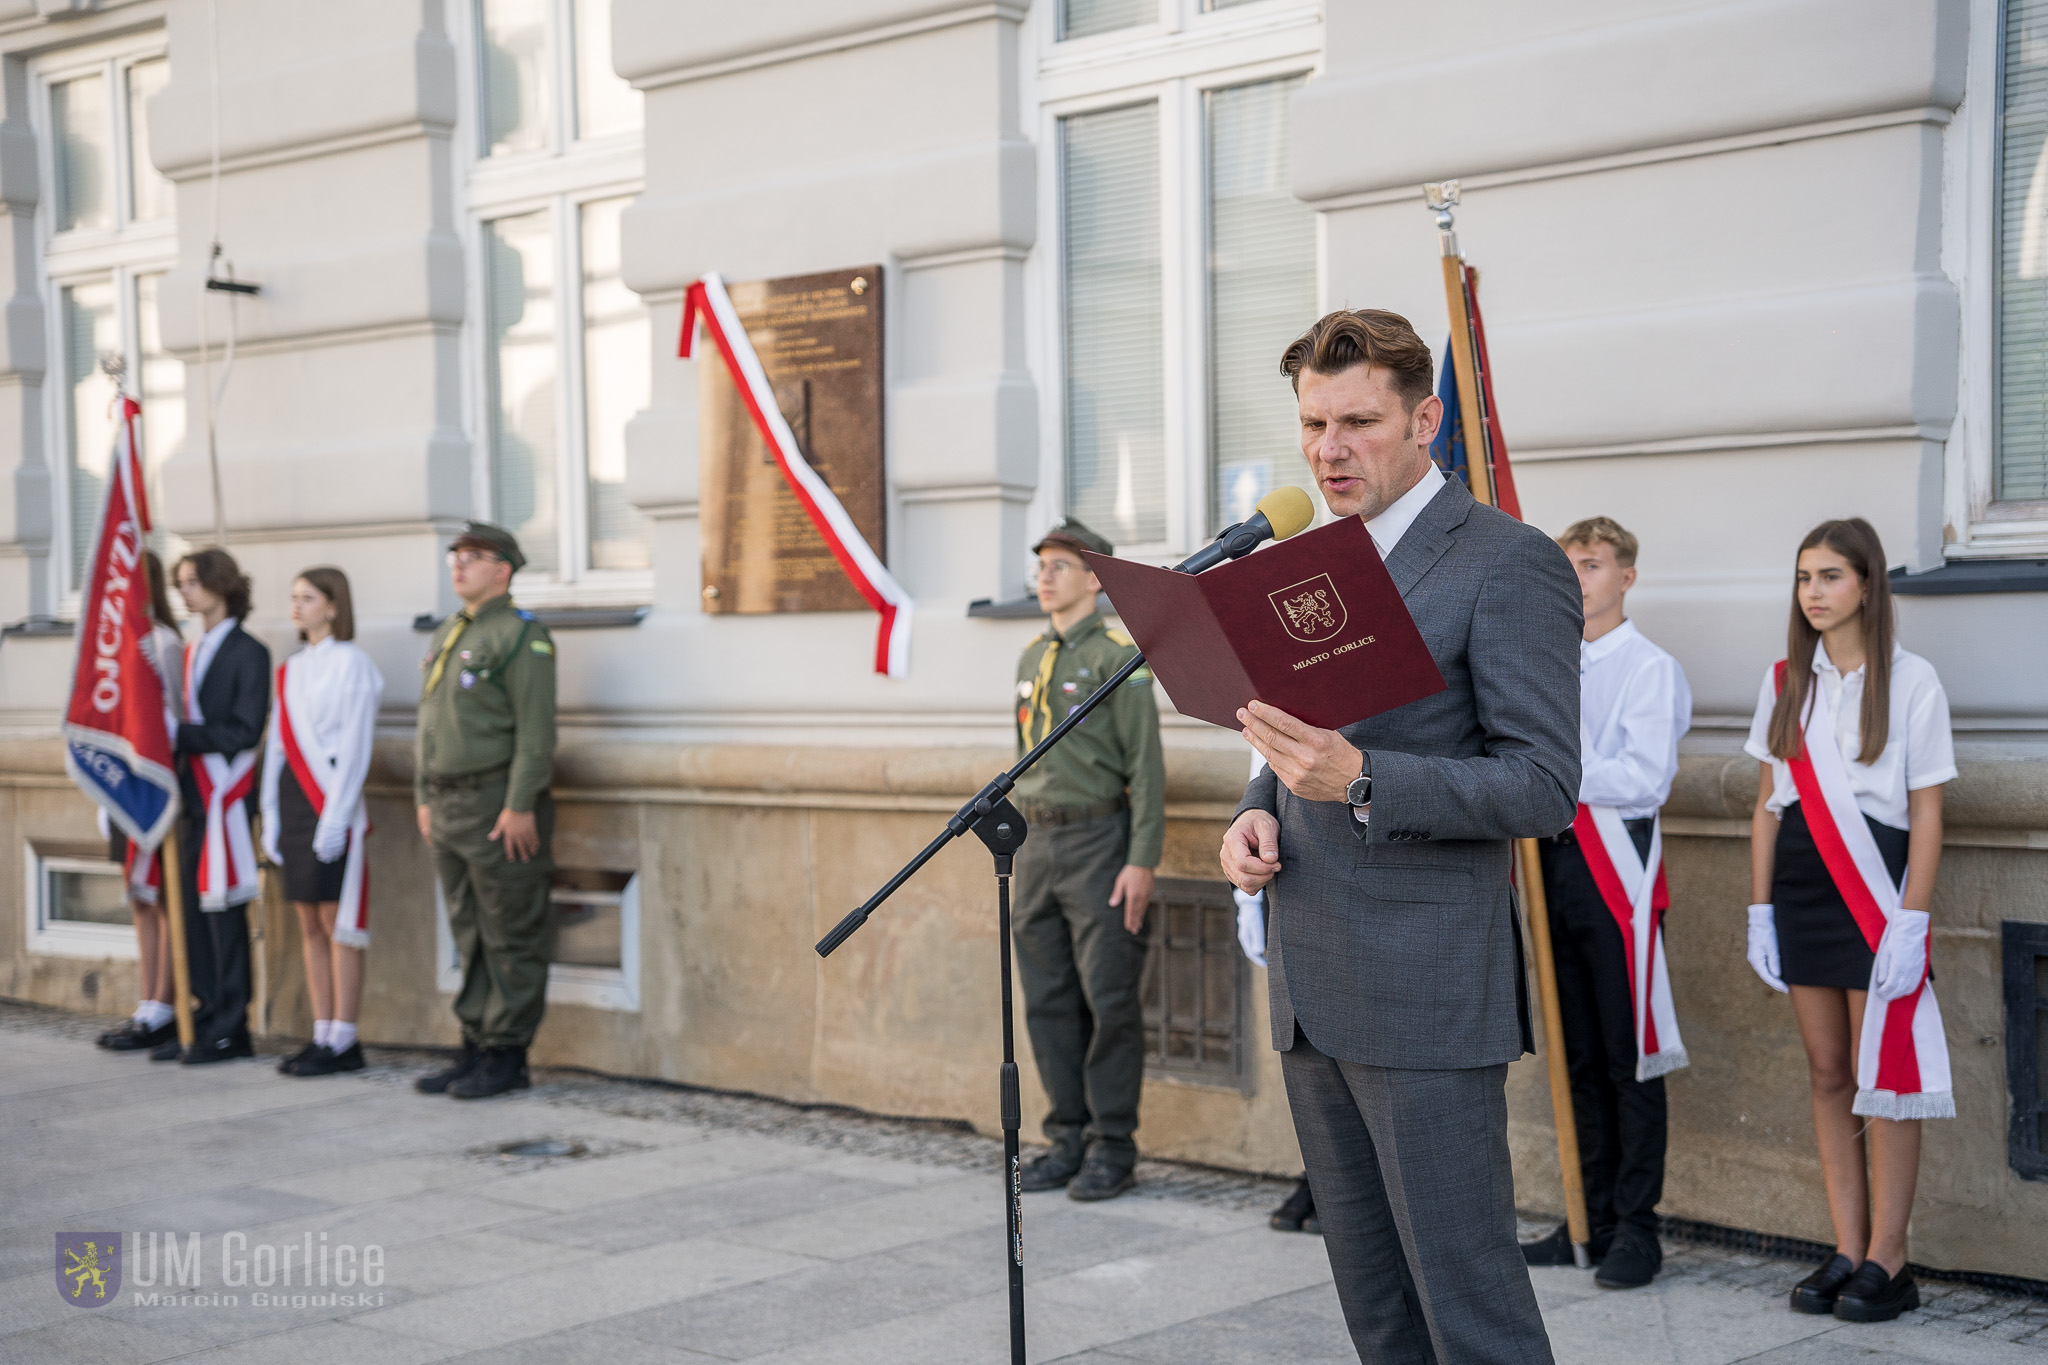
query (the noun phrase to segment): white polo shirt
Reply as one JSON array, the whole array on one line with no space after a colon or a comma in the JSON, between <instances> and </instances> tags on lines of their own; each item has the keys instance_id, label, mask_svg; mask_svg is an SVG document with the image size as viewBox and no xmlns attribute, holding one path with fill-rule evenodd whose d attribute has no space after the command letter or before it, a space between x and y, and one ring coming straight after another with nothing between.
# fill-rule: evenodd
<instances>
[{"instance_id":1,"label":"white polo shirt","mask_svg":"<svg viewBox=\"0 0 2048 1365\"><path fill-rule=\"evenodd\" d=\"M1834 710L1836 740L1858 807L1869 817L1894 828L1908 829L1908 792L1949 782L1957 776L1948 702L1932 664L1896 645L1892 656L1887 745L1872 765L1857 762L1861 747L1861 709L1866 669L1862 666L1843 676L1828 659L1824 641L1816 643L1813 669ZM1765 670L1745 753L1772 766L1773 788L1766 806L1775 816L1800 799L1788 765L1769 754L1769 725L1777 694L1774 664Z\"/></svg>"},{"instance_id":2,"label":"white polo shirt","mask_svg":"<svg viewBox=\"0 0 2048 1365\"><path fill-rule=\"evenodd\" d=\"M1578 797L1583 804L1616 807L1624 819L1654 816L1667 800L1678 769L1678 741L1690 727L1692 702L1689 686L1676 659L1644 636L1630 620L1591 642L1581 642L1582 779Z\"/></svg>"}]
</instances>

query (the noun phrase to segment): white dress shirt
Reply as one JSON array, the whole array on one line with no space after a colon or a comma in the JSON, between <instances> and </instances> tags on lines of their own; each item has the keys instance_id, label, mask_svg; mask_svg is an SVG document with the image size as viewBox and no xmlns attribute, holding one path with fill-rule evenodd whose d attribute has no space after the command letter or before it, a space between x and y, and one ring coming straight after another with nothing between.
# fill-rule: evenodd
<instances>
[{"instance_id":1,"label":"white dress shirt","mask_svg":"<svg viewBox=\"0 0 2048 1365\"><path fill-rule=\"evenodd\" d=\"M1866 816L1897 829L1909 828L1908 792L1949 782L1957 776L1948 702L1932 664L1896 645L1892 654L1887 745L1872 765L1858 762L1861 745L1861 709L1866 670L1862 665L1845 676L1829 661L1823 641L1816 642L1813 669L1834 710L1836 739L1857 805ZM1769 725L1777 694L1774 664L1766 668L1745 752L1772 767L1773 789L1766 806L1775 816L1800 799L1788 764L1772 757L1769 748Z\"/></svg>"},{"instance_id":2,"label":"white dress shirt","mask_svg":"<svg viewBox=\"0 0 2048 1365\"><path fill-rule=\"evenodd\" d=\"M190 676L190 688L184 699L184 719L195 722L202 722L206 719L199 706L198 695L207 672L223 641L240 623L234 618L229 616L207 631L193 647L195 651Z\"/></svg>"},{"instance_id":3,"label":"white dress shirt","mask_svg":"<svg viewBox=\"0 0 2048 1365\"><path fill-rule=\"evenodd\" d=\"M373 661L356 645L330 636L292 656L287 662L292 718L308 765L326 765L332 776L314 842L336 848L353 820L370 764L375 727L384 681ZM288 761L280 728L284 707L272 710L261 797L267 843L273 843L278 826L278 780Z\"/></svg>"},{"instance_id":4,"label":"white dress shirt","mask_svg":"<svg viewBox=\"0 0 2048 1365\"><path fill-rule=\"evenodd\" d=\"M1667 800L1678 769L1677 741L1691 726L1691 693L1678 662L1626 620L1594 641L1581 643L1582 778L1578 800L1584 804L1616 807L1624 819L1653 817Z\"/></svg>"},{"instance_id":5,"label":"white dress shirt","mask_svg":"<svg viewBox=\"0 0 2048 1365\"><path fill-rule=\"evenodd\" d=\"M1390 555L1410 526L1443 485L1445 477L1440 469L1432 462L1416 484L1376 517L1364 523L1383 561Z\"/></svg>"}]
</instances>

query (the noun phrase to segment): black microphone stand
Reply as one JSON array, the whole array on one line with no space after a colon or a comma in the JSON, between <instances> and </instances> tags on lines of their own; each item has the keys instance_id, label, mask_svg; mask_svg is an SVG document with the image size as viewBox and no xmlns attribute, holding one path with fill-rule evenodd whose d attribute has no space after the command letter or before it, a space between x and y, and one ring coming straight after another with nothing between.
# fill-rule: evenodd
<instances>
[{"instance_id":1,"label":"black microphone stand","mask_svg":"<svg viewBox=\"0 0 2048 1365\"><path fill-rule=\"evenodd\" d=\"M821 957L828 956L864 925L874 910L952 841L971 831L992 851L997 885L1002 1039L1000 1086L1001 1123L1004 1137L1004 1177L1009 1293L1011 1359L1014 1365L1025 1365L1020 1147L1021 1099L1015 1059L1012 986L1010 882L1014 856L1028 835L1028 823L1007 797L1019 779L1146 663L1140 652L1108 679L1008 770L991 780L947 821L944 830L861 906L847 914L814 948ZM1214 543L1176 568L1176 572L1192 572L1247 553L1272 531L1247 537L1244 522L1225 529ZM1221 557L1213 554L1219 544L1225 549Z\"/></svg>"}]
</instances>

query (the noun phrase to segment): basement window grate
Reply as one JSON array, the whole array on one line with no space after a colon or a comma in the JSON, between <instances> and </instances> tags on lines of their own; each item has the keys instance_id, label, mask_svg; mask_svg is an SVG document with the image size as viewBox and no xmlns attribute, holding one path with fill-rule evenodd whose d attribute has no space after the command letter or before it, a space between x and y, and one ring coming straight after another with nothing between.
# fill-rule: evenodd
<instances>
[{"instance_id":1,"label":"basement window grate","mask_svg":"<svg viewBox=\"0 0 2048 1365\"><path fill-rule=\"evenodd\" d=\"M1146 1039L1146 1071L1151 1075L1241 1088L1246 1082L1244 1007L1248 970L1236 937L1236 908L1227 883L1163 877L1157 881L1148 914L1148 949L1140 988Z\"/></svg>"},{"instance_id":2,"label":"basement window grate","mask_svg":"<svg viewBox=\"0 0 2048 1365\"><path fill-rule=\"evenodd\" d=\"M2035 1180L2048 1179L2048 923L2005 921L2002 926L2006 1033L2010 1105L2009 1164L2020 1177Z\"/></svg>"}]
</instances>

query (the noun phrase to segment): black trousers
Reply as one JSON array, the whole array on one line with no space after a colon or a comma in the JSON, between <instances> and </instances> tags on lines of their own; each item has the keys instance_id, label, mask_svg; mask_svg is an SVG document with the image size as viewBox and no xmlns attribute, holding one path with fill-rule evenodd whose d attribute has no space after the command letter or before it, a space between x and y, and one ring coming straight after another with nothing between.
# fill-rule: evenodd
<instances>
[{"instance_id":1,"label":"black trousers","mask_svg":"<svg viewBox=\"0 0 2048 1365\"><path fill-rule=\"evenodd\" d=\"M251 959L246 905L235 905L219 911L201 911L197 878L204 823L181 818L179 828L185 928L190 989L197 1002L194 1017L195 1046L205 1046L217 1039L230 1038L247 1031L247 1012L251 996Z\"/></svg>"},{"instance_id":2,"label":"black trousers","mask_svg":"<svg viewBox=\"0 0 2048 1365\"><path fill-rule=\"evenodd\" d=\"M1546 840L1539 842L1551 930L1559 1004L1588 1215L1594 1242L1605 1245L1619 1228L1634 1228L1654 1236L1664 1174L1667 1143L1667 1103L1663 1077L1636 1081L1637 1052L1627 946L1620 927L1598 891L1579 846ZM1639 854L1647 855L1651 821L1626 821Z\"/></svg>"}]
</instances>

